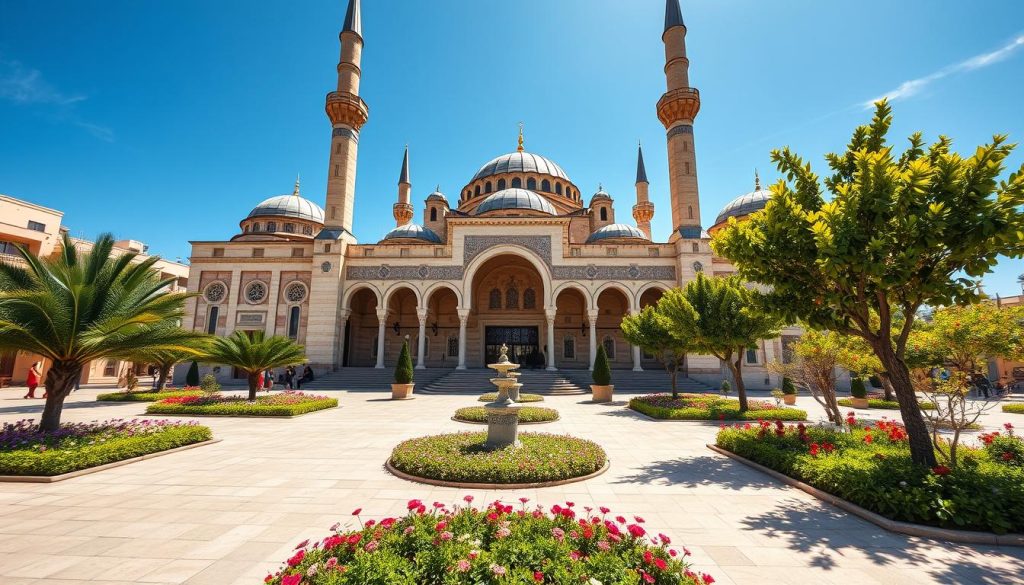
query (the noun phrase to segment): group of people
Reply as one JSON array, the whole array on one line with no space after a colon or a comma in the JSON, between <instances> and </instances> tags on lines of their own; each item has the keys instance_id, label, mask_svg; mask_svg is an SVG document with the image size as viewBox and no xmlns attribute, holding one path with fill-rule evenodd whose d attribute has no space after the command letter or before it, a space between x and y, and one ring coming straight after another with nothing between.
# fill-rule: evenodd
<instances>
[{"instance_id":1,"label":"group of people","mask_svg":"<svg viewBox=\"0 0 1024 585\"><path fill-rule=\"evenodd\" d=\"M311 382L315 380L314 373L308 365L303 368L302 375L297 377L298 372L295 366L287 366L284 372L280 377L279 381L283 383L285 389L289 390L294 389L300 389L302 384ZM273 369L267 369L259 381L259 389L268 391L272 389L275 382L275 378Z\"/></svg>"}]
</instances>

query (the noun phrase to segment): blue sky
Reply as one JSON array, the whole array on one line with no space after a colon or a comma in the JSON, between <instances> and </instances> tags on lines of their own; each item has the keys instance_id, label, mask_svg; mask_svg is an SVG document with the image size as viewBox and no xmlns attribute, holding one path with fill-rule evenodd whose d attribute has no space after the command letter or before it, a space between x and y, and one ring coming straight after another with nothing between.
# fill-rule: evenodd
<instances>
[{"instance_id":1,"label":"blue sky","mask_svg":"<svg viewBox=\"0 0 1024 585\"><path fill-rule=\"evenodd\" d=\"M104 2L0 0L0 192L66 211L65 221L74 234L91 237L103 231L148 242L154 251L172 259L189 255L187 241L230 238L250 208L266 197L290 192L296 173L302 173L303 195L323 204L330 130L323 108L323 96L334 87L344 0L267 1L263 0L108 0ZM670 230L664 131L653 110L664 89L662 31L664 0L433 0L363 0L363 95L372 112L360 140L355 232L362 242L376 241L394 224L391 215L403 145L410 144L414 201L420 219L423 199L438 184L452 197L490 158L514 149L518 122L525 122L527 149L558 161L586 195L602 183L615 199L618 220L631 222L636 141L643 141L656 214L654 233L663 240ZM772 148L789 144L823 170L822 153L843 148L854 126L868 120L865 101L896 91L894 139L922 129L930 139L944 132L966 153L998 131L1024 141L1021 96L1024 92L1024 2L988 1L983 10L964 2L684 0L692 83L702 91L702 110L695 127L703 223L709 225L727 200L751 190L755 167L766 182L777 178L767 156ZM1006 261L985 281L988 293L1014 294L1024 261ZM1014 168L1024 162L1024 151L1009 161Z\"/></svg>"}]
</instances>

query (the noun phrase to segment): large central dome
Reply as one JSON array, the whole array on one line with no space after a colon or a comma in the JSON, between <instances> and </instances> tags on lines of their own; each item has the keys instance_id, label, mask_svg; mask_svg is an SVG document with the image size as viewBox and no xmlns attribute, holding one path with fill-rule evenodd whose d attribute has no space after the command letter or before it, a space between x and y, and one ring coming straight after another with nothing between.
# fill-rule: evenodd
<instances>
[{"instance_id":1,"label":"large central dome","mask_svg":"<svg viewBox=\"0 0 1024 585\"><path fill-rule=\"evenodd\" d=\"M549 159L543 156L523 151L518 151L502 155L493 159L481 167L470 182L495 175L507 173L534 173L550 175L568 181L570 181L564 170L558 165Z\"/></svg>"}]
</instances>

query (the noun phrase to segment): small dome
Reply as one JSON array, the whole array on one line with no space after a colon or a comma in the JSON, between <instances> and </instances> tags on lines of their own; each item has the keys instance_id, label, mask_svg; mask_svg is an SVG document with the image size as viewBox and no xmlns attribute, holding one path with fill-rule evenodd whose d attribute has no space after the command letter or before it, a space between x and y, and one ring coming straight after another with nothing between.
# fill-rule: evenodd
<instances>
[{"instance_id":1,"label":"small dome","mask_svg":"<svg viewBox=\"0 0 1024 585\"><path fill-rule=\"evenodd\" d=\"M439 188L427 196L426 201L430 202L431 201L441 201L447 204L448 202L446 196L441 192Z\"/></svg>"},{"instance_id":2,"label":"small dome","mask_svg":"<svg viewBox=\"0 0 1024 585\"><path fill-rule=\"evenodd\" d=\"M603 240L610 239L640 239L646 241L650 241L642 231L635 227L627 224L616 223L605 226L592 233L587 239L587 243L592 243Z\"/></svg>"},{"instance_id":3,"label":"small dome","mask_svg":"<svg viewBox=\"0 0 1024 585\"><path fill-rule=\"evenodd\" d=\"M248 214L247 219L266 216L294 218L311 221L322 224L324 223L325 212L320 206L300 196L292 194L293 195L281 195L269 198L260 203Z\"/></svg>"},{"instance_id":4,"label":"small dome","mask_svg":"<svg viewBox=\"0 0 1024 585\"><path fill-rule=\"evenodd\" d=\"M771 192L766 189L758 189L754 191L740 196L732 200L724 207L715 220L716 225L724 223L731 217L741 217L749 215L764 208L771 197Z\"/></svg>"},{"instance_id":5,"label":"small dome","mask_svg":"<svg viewBox=\"0 0 1024 585\"><path fill-rule=\"evenodd\" d=\"M482 214L490 211L516 209L537 211L557 216L557 212L548 200L533 191L517 188L512 188L499 191L485 198L474 211L474 215Z\"/></svg>"},{"instance_id":6,"label":"small dome","mask_svg":"<svg viewBox=\"0 0 1024 585\"><path fill-rule=\"evenodd\" d=\"M423 226L414 223L410 223L395 228L388 232L381 241L401 239L413 239L422 240L426 242L438 244L442 243L441 238L433 231Z\"/></svg>"},{"instance_id":7,"label":"small dome","mask_svg":"<svg viewBox=\"0 0 1024 585\"><path fill-rule=\"evenodd\" d=\"M599 186L599 190L592 196L591 200L592 204L594 201L602 199L611 200L611 196L606 192L604 191L602 186Z\"/></svg>"},{"instance_id":8,"label":"small dome","mask_svg":"<svg viewBox=\"0 0 1024 585\"><path fill-rule=\"evenodd\" d=\"M494 159L483 165L470 182L483 178L499 174L514 172L533 173L551 175L569 181L568 177L561 167L552 161L542 156L523 151L505 154Z\"/></svg>"}]
</instances>

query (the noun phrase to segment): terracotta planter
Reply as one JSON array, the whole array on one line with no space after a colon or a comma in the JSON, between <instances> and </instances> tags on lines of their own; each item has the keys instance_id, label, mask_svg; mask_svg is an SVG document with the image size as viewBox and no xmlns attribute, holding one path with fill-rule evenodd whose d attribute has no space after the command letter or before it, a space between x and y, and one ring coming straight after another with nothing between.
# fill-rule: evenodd
<instances>
[{"instance_id":1,"label":"terracotta planter","mask_svg":"<svg viewBox=\"0 0 1024 585\"><path fill-rule=\"evenodd\" d=\"M784 404L789 405L796 405L796 394L783 394L783 400Z\"/></svg>"},{"instance_id":2,"label":"terracotta planter","mask_svg":"<svg viewBox=\"0 0 1024 585\"><path fill-rule=\"evenodd\" d=\"M392 394L392 400L403 400L412 398L414 383L406 384L396 384L391 384Z\"/></svg>"},{"instance_id":3,"label":"terracotta planter","mask_svg":"<svg viewBox=\"0 0 1024 585\"><path fill-rule=\"evenodd\" d=\"M591 385L590 387L592 391L592 400L595 402L611 402L613 398L613 393L614 385Z\"/></svg>"},{"instance_id":4,"label":"terracotta planter","mask_svg":"<svg viewBox=\"0 0 1024 585\"><path fill-rule=\"evenodd\" d=\"M860 409L865 409L869 408L869 400L866 398L861 398L851 397L851 403L853 408Z\"/></svg>"}]
</instances>

